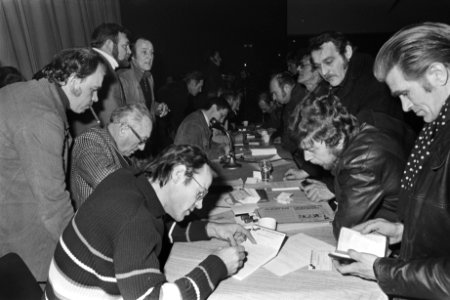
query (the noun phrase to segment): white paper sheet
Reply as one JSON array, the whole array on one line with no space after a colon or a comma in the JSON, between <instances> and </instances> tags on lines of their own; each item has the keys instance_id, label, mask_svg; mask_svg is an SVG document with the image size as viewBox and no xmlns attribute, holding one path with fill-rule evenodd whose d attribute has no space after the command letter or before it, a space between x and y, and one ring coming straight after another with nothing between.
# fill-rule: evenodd
<instances>
[{"instance_id":1,"label":"white paper sheet","mask_svg":"<svg viewBox=\"0 0 450 300\"><path fill-rule=\"evenodd\" d=\"M285 244L276 258L263 267L278 276L283 276L298 269L309 266L311 262L311 255L312 251L320 251L327 252L333 251L335 247L320 240L311 237L302 233L300 233L293 236L289 237Z\"/></svg>"},{"instance_id":2,"label":"white paper sheet","mask_svg":"<svg viewBox=\"0 0 450 300\"><path fill-rule=\"evenodd\" d=\"M247 239L242 245L244 246L247 253L247 260L244 264L243 268L238 271L233 277L239 280L241 280L245 278L254 272L259 268L268 262L276 256L285 238L285 234L275 231L260 227L254 227L257 229L250 231L258 244L253 244Z\"/></svg>"}]
</instances>

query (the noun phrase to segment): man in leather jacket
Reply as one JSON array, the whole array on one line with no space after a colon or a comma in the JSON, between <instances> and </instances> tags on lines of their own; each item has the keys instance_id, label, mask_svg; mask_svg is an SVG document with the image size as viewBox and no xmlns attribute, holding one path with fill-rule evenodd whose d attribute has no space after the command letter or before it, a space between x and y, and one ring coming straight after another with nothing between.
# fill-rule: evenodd
<instances>
[{"instance_id":1,"label":"man in leather jacket","mask_svg":"<svg viewBox=\"0 0 450 300\"><path fill-rule=\"evenodd\" d=\"M380 219L370 221L355 228L363 233L376 232L387 236L391 244L401 242L399 258L380 258L367 254L351 251L350 256L357 262L347 265L337 265L338 270L344 274L351 274L370 279L375 279L386 294L396 297L420 299L450 299L450 293L450 205L449 186L450 164L450 122L446 122L450 115L449 105L450 87L449 67L450 61L450 26L442 23L424 23L404 28L392 36L382 47L377 56L374 67L374 74L379 80L387 83L393 95L399 96L405 111L412 110L418 116L422 117L426 124L418 138L410 156L401 181L400 204L399 214L402 222L393 223Z\"/></svg>"},{"instance_id":2,"label":"man in leather jacket","mask_svg":"<svg viewBox=\"0 0 450 300\"><path fill-rule=\"evenodd\" d=\"M305 160L331 171L334 176L334 192L337 204L337 208L333 224L334 236L338 237L341 227L351 227L370 219L382 217L392 221L397 221L397 207L400 178L406 161L406 156L400 143L391 136L368 124L359 122L356 117L350 114L337 97L330 95L316 97L308 102L301 111L301 120L298 126L300 145L304 152ZM319 182L315 180L309 180L312 185L304 188L308 198L314 200L313 194Z\"/></svg>"}]
</instances>

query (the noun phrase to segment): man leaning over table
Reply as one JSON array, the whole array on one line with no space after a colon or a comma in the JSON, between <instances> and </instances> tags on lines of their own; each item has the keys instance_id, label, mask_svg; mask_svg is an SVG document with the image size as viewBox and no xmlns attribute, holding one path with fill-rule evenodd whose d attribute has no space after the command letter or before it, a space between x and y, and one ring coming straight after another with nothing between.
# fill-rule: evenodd
<instances>
[{"instance_id":1,"label":"man leaning over table","mask_svg":"<svg viewBox=\"0 0 450 300\"><path fill-rule=\"evenodd\" d=\"M336 239L342 226L351 227L373 218L382 217L392 221L397 221L397 209L399 186L400 179L406 160L405 154L401 144L389 135L366 123L361 123L352 115L347 110L335 96L328 95L309 100L301 112L301 120L298 126L300 145L304 152L305 160L331 171L334 176L334 192L337 204L336 213L333 222L333 229ZM314 200L319 187L326 188L324 183L314 180L309 180L311 185L304 187L307 198ZM331 198L333 194L329 192Z\"/></svg>"},{"instance_id":2,"label":"man leaning over table","mask_svg":"<svg viewBox=\"0 0 450 300\"><path fill-rule=\"evenodd\" d=\"M409 158L401 181L400 206L399 212L402 222L392 223L381 219L369 221L355 228L365 233L375 232L388 236L390 244L401 243L399 258L378 258L372 255L350 251L350 256L358 262L347 265L336 266L342 274L350 274L370 279L375 279L387 295L411 299L450 299L450 241L449 237L450 227L449 198L450 146L450 124L447 120L450 116L449 104L450 90L450 26L442 23L424 23L404 28L392 36L382 47L377 56L374 67L374 74L379 80L387 83L393 95L400 97L403 109L407 111L412 110L418 116L422 117L426 123L419 136Z\"/></svg>"},{"instance_id":3,"label":"man leaning over table","mask_svg":"<svg viewBox=\"0 0 450 300\"><path fill-rule=\"evenodd\" d=\"M48 283L45 292L46 299L115 299L119 297L126 299L206 299L222 279L234 273L242 265L245 257L244 246L238 245L247 238L255 242L250 233L238 224L221 224L203 221L194 221L182 225L171 221L164 224L169 216L179 223L196 208L200 209L204 198L212 181L212 173L206 153L194 146L178 145L169 148L155 160L148 169L150 174L148 179L144 174L128 169L121 169L108 176L97 188L81 207L63 233L58 244L50 267ZM173 282L167 282L159 261L164 234L172 241L195 241L214 237L230 241L231 246L219 249L210 255L189 273Z\"/></svg>"},{"instance_id":4,"label":"man leaning over table","mask_svg":"<svg viewBox=\"0 0 450 300\"><path fill-rule=\"evenodd\" d=\"M66 114L69 110L80 115L98 100L97 91L101 86L105 73L105 66L100 55L91 49L64 49L43 69L43 79L12 84L0 90L0 208L0 256L10 252L16 252L22 257L38 281L46 281L49 264L58 239L73 214L70 196L65 184L68 154L71 140Z\"/></svg>"}]
</instances>

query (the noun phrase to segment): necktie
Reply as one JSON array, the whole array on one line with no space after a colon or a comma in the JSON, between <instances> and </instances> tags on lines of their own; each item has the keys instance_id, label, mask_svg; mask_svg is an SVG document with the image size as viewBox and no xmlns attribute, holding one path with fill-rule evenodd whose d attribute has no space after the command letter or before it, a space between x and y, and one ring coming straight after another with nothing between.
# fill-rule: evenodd
<instances>
[{"instance_id":1,"label":"necktie","mask_svg":"<svg viewBox=\"0 0 450 300\"><path fill-rule=\"evenodd\" d=\"M149 80L150 76L151 76L150 72L146 71L143 75L141 80L140 83L144 96L146 103L146 105L151 112L151 110L153 101L152 92Z\"/></svg>"}]
</instances>

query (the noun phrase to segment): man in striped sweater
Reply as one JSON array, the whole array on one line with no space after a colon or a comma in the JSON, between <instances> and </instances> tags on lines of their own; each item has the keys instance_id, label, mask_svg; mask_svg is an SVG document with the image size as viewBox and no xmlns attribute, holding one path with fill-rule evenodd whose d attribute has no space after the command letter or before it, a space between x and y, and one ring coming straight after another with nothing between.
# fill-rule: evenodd
<instances>
[{"instance_id":1,"label":"man in striped sweater","mask_svg":"<svg viewBox=\"0 0 450 300\"><path fill-rule=\"evenodd\" d=\"M200 221L194 221L184 226L175 223L165 222L167 214L179 223L196 208L201 208L203 200L212 181L212 174L206 154L195 146L179 145L170 148L156 160L150 168L151 174L149 178L139 172L128 169L121 169L111 174L101 182L93 193L80 208L61 236L50 267L48 283L45 292L45 299L204 299L210 295L220 280L234 273L242 266L245 255L244 248L239 244L247 238L253 239L249 232L237 224L222 224ZM167 282L158 259L161 251L162 241L166 233L170 241L191 241L205 239L214 237L230 241L231 246L217 250L186 275L173 282Z\"/></svg>"}]
</instances>

